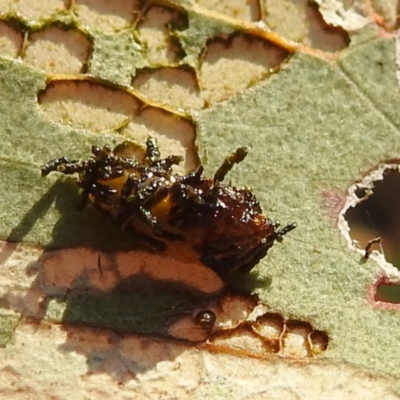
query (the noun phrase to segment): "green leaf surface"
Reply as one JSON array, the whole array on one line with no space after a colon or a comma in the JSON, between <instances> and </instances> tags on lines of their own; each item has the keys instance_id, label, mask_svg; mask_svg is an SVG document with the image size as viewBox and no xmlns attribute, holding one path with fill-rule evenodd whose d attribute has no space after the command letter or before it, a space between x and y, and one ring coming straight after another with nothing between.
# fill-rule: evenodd
<instances>
[{"instance_id":1,"label":"green leaf surface","mask_svg":"<svg viewBox=\"0 0 400 400\"><path fill-rule=\"evenodd\" d=\"M230 147L248 145L252 151L242 167L232 172L233 181L251 186L270 216L285 221L296 221L299 227L285 241L283 246L275 246L256 272L272 277L272 284L267 290L260 288L256 291L269 306L288 316L307 320L329 332L332 341L328 357L353 363L388 373L399 373L397 366L399 331L398 311L374 309L367 301L367 292L379 270L373 262L361 263L360 256L349 249L337 227L327 216L328 211L323 201L323 192L328 191L345 193L348 186L361 176L360 171L366 170L386 159L394 158L399 154L400 146L396 140L400 119L394 108L400 102L400 93L395 75L394 52L394 40L378 39L349 50L334 64L304 55L294 56L287 67L269 80L258 85L232 101L202 112L198 119L201 127L198 139L202 159L206 159L209 174L218 164L221 152L226 153ZM385 64L386 73L379 72Z\"/></svg>"}]
</instances>

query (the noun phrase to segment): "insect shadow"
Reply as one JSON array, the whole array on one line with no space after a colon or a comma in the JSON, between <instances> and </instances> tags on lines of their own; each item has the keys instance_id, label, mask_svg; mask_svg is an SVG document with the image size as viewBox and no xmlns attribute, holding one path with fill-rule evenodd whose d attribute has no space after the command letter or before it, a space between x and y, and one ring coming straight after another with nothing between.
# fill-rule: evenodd
<instances>
[{"instance_id":1,"label":"insect shadow","mask_svg":"<svg viewBox=\"0 0 400 400\"><path fill-rule=\"evenodd\" d=\"M163 334L167 335L166 326L168 319L179 311L183 311L195 303L203 303L211 295L178 281L153 279L145 274L137 274L126 277L117 277L118 283L110 290L101 290L92 282L94 274L100 279L104 271L102 260L98 263L98 254L102 251L107 253L105 257L112 261L113 255L109 252L142 249L144 245L128 232L124 232L92 206L78 213L76 209L79 199L79 189L71 179L58 179L38 200L9 234L8 240L15 242L26 242L39 225L51 227L51 236L47 243L42 243L50 250L78 248L91 249L93 261L91 269L76 270L76 266L63 263L45 266L44 260L38 260L27 267L26 274L36 275L25 298L11 303L18 304L17 310L22 316L31 318L39 324L41 320L61 322L67 333L67 341L59 347L64 351L75 351L85 355L90 373L103 372L108 360L118 353L118 344L139 334L156 338ZM116 344L104 353L100 346L83 346L79 337L85 335L83 327L90 327L90 333L98 329L110 336ZM257 286L267 287L271 281L259 280L257 272L238 276L232 275L232 285L250 292ZM132 374L139 373L144 368L142 364L135 361L135 357L119 354L118 358ZM70 276L75 267L74 281L67 285L62 284L63 276ZM52 225L50 214L53 206L57 212L56 223ZM112 375L118 374L118 370L113 371L111 366L109 372ZM152 368L155 364L148 363L145 368Z\"/></svg>"},{"instance_id":2,"label":"insect shadow","mask_svg":"<svg viewBox=\"0 0 400 400\"><path fill-rule=\"evenodd\" d=\"M156 281L140 273L121 280L112 291L106 292L90 287L69 292L62 321L68 332L66 341L58 347L65 352L81 354L85 356L89 374L108 372L117 382L123 383L128 381L138 374L154 369L160 361L173 361L193 343L175 339L168 337L169 322L177 315L181 315L188 312L196 306L207 308L210 295L178 282L170 280ZM84 330L75 327L89 326L91 334L99 344L95 345L92 341L88 340ZM107 337L107 344L103 344L103 337ZM101 329L98 333L93 328ZM86 277L78 277L77 280L81 279Z\"/></svg>"},{"instance_id":3,"label":"insect shadow","mask_svg":"<svg viewBox=\"0 0 400 400\"><path fill-rule=\"evenodd\" d=\"M168 280L156 280L143 273L117 278L118 283L111 290L101 290L93 284L93 274L100 279L105 272L101 260L97 258L100 251L107 252L108 264L112 263L113 254L108 252L138 249L144 246L130 234L122 231L94 208L88 207L80 212L75 211L79 198L79 190L71 179L58 179L24 216L8 237L8 241L21 242L31 233L37 223L46 223L46 217L53 205L60 217L52 228L51 237L46 247L53 250L64 248L91 248L93 261L91 271L63 263L46 266L44 260L38 260L27 267L26 274L35 274L35 278L24 300L13 304L19 304L20 309L16 309L22 316L31 318L39 324L41 320L60 322L67 333L66 341L58 347L65 352L76 352L85 356L89 373L108 373L120 382L127 381L137 374L153 368L163 357L174 358L188 348L183 345L173 346L173 356L161 354L145 363L140 359L145 355L121 350L126 342L133 341L155 343L160 336L167 335L167 321L174 315L196 304L207 302L209 294L178 281ZM267 287L271 283L268 279L260 281L257 272L238 276L232 275L232 285L250 292L257 286ZM96 343L96 338L107 337L107 346L86 343L83 339L89 334ZM75 270L73 282L66 286L61 282L63 275L70 275L71 270Z\"/></svg>"},{"instance_id":4,"label":"insect shadow","mask_svg":"<svg viewBox=\"0 0 400 400\"><path fill-rule=\"evenodd\" d=\"M109 252L139 250L149 251L153 253L162 254L144 242L141 237L137 237L135 232L128 230L124 231L97 209L90 205L81 211L77 211L80 197L80 190L71 178L59 178L25 215L17 226L12 230L7 239L10 242L22 242L39 221L39 229L43 229L44 233L53 222L47 218L52 206L57 210L56 221L52 228L51 233L43 244L47 250L53 250L69 248L90 248L95 250ZM269 278L260 276L256 271L254 273L240 274L227 274L223 276L228 286L250 292L259 287L265 288L269 287L271 283Z\"/></svg>"},{"instance_id":5,"label":"insect shadow","mask_svg":"<svg viewBox=\"0 0 400 400\"><path fill-rule=\"evenodd\" d=\"M131 333L167 335L167 320L180 311L184 311L189 305L204 303L210 295L178 281L170 280L156 280L143 273L139 273L122 279L111 291L103 291L89 286L68 291L65 309L63 313L62 322L68 324L95 327L110 330L119 334L133 334ZM81 285L85 277L77 277Z\"/></svg>"},{"instance_id":6,"label":"insect shadow","mask_svg":"<svg viewBox=\"0 0 400 400\"><path fill-rule=\"evenodd\" d=\"M80 196L79 189L71 179L58 179L39 200L32 207L12 230L6 240L10 242L23 242L27 236L38 222L43 221L38 228L44 230L52 223L46 219L46 215L54 204L54 208L58 211L58 219L51 230L51 236L40 244L49 249L55 249L77 247L89 247L104 251L129 250L140 248L146 248L141 241L135 239L135 234L123 232L107 218L92 207L88 207L80 212L76 211Z\"/></svg>"},{"instance_id":7,"label":"insect shadow","mask_svg":"<svg viewBox=\"0 0 400 400\"><path fill-rule=\"evenodd\" d=\"M6 240L9 242L23 242L26 236L30 233L34 226L40 219L44 218L46 214L51 207L55 200L57 196L62 196L63 194L67 194L65 190L66 186L63 182L59 180L54 183L49 189L48 191L41 196L40 200L35 203L32 207L23 217L19 222L11 231L8 236Z\"/></svg>"},{"instance_id":8,"label":"insect shadow","mask_svg":"<svg viewBox=\"0 0 400 400\"><path fill-rule=\"evenodd\" d=\"M41 308L35 315L28 315L40 328L40 322L44 320L61 324L61 328L66 334L65 341L57 347L64 353L81 354L86 358L87 374L108 374L119 383L127 382L139 373L143 373L154 368L161 361L172 361L188 348L183 342L160 340L168 335L169 320L174 316L186 311L195 305L205 304L210 295L178 281L170 280L156 280L143 273L139 273L125 277L118 277L118 271L112 257L107 257L105 265L98 265L94 252L91 258L93 265L85 264L78 258L71 257L69 262L58 262L57 255L52 262L46 262L46 254L40 259L35 279L31 286L31 293L26 296L25 306L27 301L33 301L32 294L36 294L38 303L40 298L46 297ZM118 279L114 287L104 291L95 285L104 278L108 279L112 276ZM67 278L61 283L63 271L74 271L72 282ZM161 344L172 351L162 352L159 347ZM14 303L24 305L23 301ZM62 276L58 281L56 276ZM150 351L155 347L155 352Z\"/></svg>"}]
</instances>

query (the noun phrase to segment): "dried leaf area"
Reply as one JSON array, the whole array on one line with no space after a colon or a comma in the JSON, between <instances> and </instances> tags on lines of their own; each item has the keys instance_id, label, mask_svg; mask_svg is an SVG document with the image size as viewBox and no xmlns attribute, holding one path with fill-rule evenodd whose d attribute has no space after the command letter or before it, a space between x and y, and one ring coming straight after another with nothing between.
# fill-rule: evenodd
<instances>
[{"instance_id":1,"label":"dried leaf area","mask_svg":"<svg viewBox=\"0 0 400 400\"><path fill-rule=\"evenodd\" d=\"M168 320L181 309L185 309L192 303L204 302L209 296L215 296L226 287L218 276L200 263L190 264L166 256L162 257L143 251L112 253L97 252L90 249L74 249L43 252L43 250L3 242L1 250L3 277L0 287L2 307L6 310L10 318L27 317L42 320L79 325L101 326L120 333L128 333L137 332L167 334ZM2 344L8 343L8 329L5 334ZM17 287L14 280L18 281Z\"/></svg>"},{"instance_id":2,"label":"dried leaf area","mask_svg":"<svg viewBox=\"0 0 400 400\"><path fill-rule=\"evenodd\" d=\"M137 96L159 104L163 108L177 112L181 110L200 109L233 96L261 79L265 79L279 70L296 50L318 54L317 48L328 54L347 47L349 40L347 33L341 28L325 22L316 6L304 1L293 7L288 0L283 6L272 2L270 10L260 3L239 1L219 10L218 2L211 5L206 2L200 2L184 8L173 4L169 6L136 1L114 2L110 5L103 1L73 1L69 6L60 2L43 3L43 9L39 18L39 9L31 12L24 11L22 5L16 6L12 3L0 10L2 18L0 25L0 43L5 50L3 54L13 58L21 57L26 63L51 75L68 75L75 80L77 74L86 74L123 87L119 90L137 92ZM282 15L288 18L297 17L297 23L295 28L276 18ZM195 36L195 30L204 20L203 33ZM220 26L212 26L212 20L217 20ZM234 69L241 69L241 74L233 74ZM272 34L275 29L282 37Z\"/></svg>"},{"instance_id":3,"label":"dried leaf area","mask_svg":"<svg viewBox=\"0 0 400 400\"><path fill-rule=\"evenodd\" d=\"M12 335L22 317L37 321L43 320L78 326L93 326L106 327L117 334L130 334L139 331L196 343L204 343L204 349L268 360L272 356L296 359L306 359L320 355L327 349L329 340L327 333L314 329L308 322L288 320L270 310L253 296L218 294L225 290L225 286L217 275L200 264L191 266L185 263L181 265L172 259L162 258L146 253L131 252L116 254L96 253L87 249L80 249L45 252L3 242L1 250L4 268L0 291L2 300L4 321L1 338L3 346L12 340ZM27 266L20 265L26 254L32 261ZM140 311L143 307L151 307L145 315ZM17 274L19 284L17 288L13 284ZM141 321L141 329L137 329L137 318ZM181 305L175 305L178 297Z\"/></svg>"},{"instance_id":4,"label":"dried leaf area","mask_svg":"<svg viewBox=\"0 0 400 400\"><path fill-rule=\"evenodd\" d=\"M193 170L197 165L197 158L194 150L195 130L193 123L187 118L179 115L173 115L169 112L156 106L151 106L129 92L120 90L106 85L97 83L91 78L82 78L81 80L69 79L52 80L43 91L39 93L39 102L42 111L46 117L53 121L96 132L118 132L119 137L133 140L138 143L143 143L150 136L155 138L166 156L175 154L183 157L184 161L181 165L180 171Z\"/></svg>"},{"instance_id":5,"label":"dried leaf area","mask_svg":"<svg viewBox=\"0 0 400 400\"><path fill-rule=\"evenodd\" d=\"M262 359L269 358L274 354L281 357L300 359L313 357L321 354L327 349L329 340L328 335L324 332L312 328L311 324L302 321L286 320L280 315L272 312L263 304L253 297L247 297L240 295L227 295L214 299L210 299L199 307L195 307L172 318L168 332L169 336L195 342L201 342L205 341L204 348L214 351L253 357Z\"/></svg>"},{"instance_id":6,"label":"dried leaf area","mask_svg":"<svg viewBox=\"0 0 400 400\"><path fill-rule=\"evenodd\" d=\"M320 43L333 43L323 51L335 51L347 46L348 38L344 31L333 26L328 27L316 8L305 3L290 11L294 15L301 14L300 29L294 36L295 42L290 41L292 34L288 29L288 40L277 37L258 25L257 21L263 20L272 27L279 26L276 21L265 19L266 12L264 4L240 2L232 4L219 15L209 14L207 2L185 9L175 5L168 6L144 2L130 1L107 2L90 0L71 2L52 1L28 7L21 2L5 4L0 11L0 46L3 56L18 59L47 75L47 88L37 95L43 114L51 121L97 132L117 131L125 137L140 141L144 137L151 135L159 139L161 149L167 154L171 148L181 148L180 153L185 156L185 169L193 169L197 162L194 152L195 132L190 113L191 108L199 110L236 95L260 80L266 79L281 69L295 50L312 52L322 34L333 38ZM206 19L210 20L221 19L219 27L202 27L205 31L199 38L191 32ZM253 16L248 23L246 15ZM234 74L239 69L242 73Z\"/></svg>"},{"instance_id":7,"label":"dried leaf area","mask_svg":"<svg viewBox=\"0 0 400 400\"><path fill-rule=\"evenodd\" d=\"M361 373L355 373L350 367L317 363L313 362L293 363L283 359L276 359L274 363L268 361L245 357L237 357L221 352L216 353L200 350L182 342L167 341L138 335L120 336L104 330L43 323L39 325L31 320L22 320L15 332L15 345L3 349L0 364L1 375L0 392L6 396L17 400L26 398L26 394L64 399L69 397L73 385L75 398L109 398L122 399L131 397L176 399L191 396L203 398L216 392L229 394L232 399L251 398L294 399L298 396L309 398L320 398L328 391L332 399L354 396L354 391L365 400L373 400L382 395L387 400L397 399L390 387L393 383ZM24 368L20 369L22 356Z\"/></svg>"}]
</instances>

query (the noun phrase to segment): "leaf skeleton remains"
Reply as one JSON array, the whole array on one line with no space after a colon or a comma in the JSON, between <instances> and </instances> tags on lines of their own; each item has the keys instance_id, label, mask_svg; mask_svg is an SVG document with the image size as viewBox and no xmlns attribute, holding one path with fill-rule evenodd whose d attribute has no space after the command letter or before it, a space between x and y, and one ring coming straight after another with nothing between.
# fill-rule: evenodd
<instances>
[{"instance_id":1,"label":"leaf skeleton remains","mask_svg":"<svg viewBox=\"0 0 400 400\"><path fill-rule=\"evenodd\" d=\"M293 223L281 228L278 222L273 222L264 216L258 201L251 191L222 183L225 177L235 164L240 163L248 153L247 148L241 147L227 157L212 178L203 177L203 166L185 175L174 174L172 168L184 159L179 156L170 156L162 159L155 138L147 138L145 152L142 157L127 157L119 154L119 150L124 144L118 146L112 151L109 146L102 147L92 146L92 156L86 160L70 160L65 157L55 159L42 166L41 171L43 177L54 171L69 175L77 173L79 177L77 183L82 190L82 198L78 209L83 209L89 200L98 208L112 217L113 221L126 230L132 230L152 247L158 250L166 250L168 241L183 241L190 244L202 263L221 275L236 271L243 273L250 271L266 254L276 241L281 242L284 236L297 226Z\"/></svg>"}]
</instances>

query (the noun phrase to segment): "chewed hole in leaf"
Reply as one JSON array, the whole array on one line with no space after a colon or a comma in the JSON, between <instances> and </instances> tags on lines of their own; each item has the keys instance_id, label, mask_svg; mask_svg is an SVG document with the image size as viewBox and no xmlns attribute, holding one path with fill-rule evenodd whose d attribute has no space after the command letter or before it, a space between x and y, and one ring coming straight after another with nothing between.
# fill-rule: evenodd
<instances>
[{"instance_id":1,"label":"chewed hole in leaf","mask_svg":"<svg viewBox=\"0 0 400 400\"><path fill-rule=\"evenodd\" d=\"M34 33L29 37L29 41L24 54L24 61L34 67L42 70L50 74L75 74L84 72L91 50L91 44L85 35L76 29L61 29L57 27L51 26L43 30Z\"/></svg>"},{"instance_id":2,"label":"chewed hole in leaf","mask_svg":"<svg viewBox=\"0 0 400 400\"><path fill-rule=\"evenodd\" d=\"M305 16L305 10L307 1L295 1L269 0L266 5L265 16L264 18L267 26L275 32L289 39L299 42L303 40L307 33L307 20Z\"/></svg>"},{"instance_id":3,"label":"chewed hole in leaf","mask_svg":"<svg viewBox=\"0 0 400 400\"><path fill-rule=\"evenodd\" d=\"M386 260L398 268L400 267L400 176L398 166L394 165L383 169L382 173L378 173L374 178L372 174L365 178L365 183L358 184L354 192L355 195L358 199L355 205L347 209L345 216L350 229L350 235L353 241L358 242L361 249L365 248L370 240L379 237L383 238L381 242L372 243L370 251L376 250L383 251Z\"/></svg>"},{"instance_id":4,"label":"chewed hole in leaf","mask_svg":"<svg viewBox=\"0 0 400 400\"><path fill-rule=\"evenodd\" d=\"M44 91L39 94L39 103L43 112L50 120L74 126L80 128L85 128L96 132L107 130L117 129L134 115L138 110L142 103L133 96L123 91L89 81L81 80L64 80L50 82Z\"/></svg>"},{"instance_id":5,"label":"chewed hole in leaf","mask_svg":"<svg viewBox=\"0 0 400 400\"><path fill-rule=\"evenodd\" d=\"M281 350L281 341L282 335L285 329L285 322L282 316L278 314L272 313L267 313L257 318L257 319L252 326L253 331L259 335L268 345L272 352L277 353Z\"/></svg>"},{"instance_id":6,"label":"chewed hole in leaf","mask_svg":"<svg viewBox=\"0 0 400 400\"><path fill-rule=\"evenodd\" d=\"M19 54L22 46L23 40L23 36L21 32L14 28L10 25L3 21L0 21L0 54L4 57L11 57L16 58Z\"/></svg>"},{"instance_id":7,"label":"chewed hole in leaf","mask_svg":"<svg viewBox=\"0 0 400 400\"><path fill-rule=\"evenodd\" d=\"M309 340L311 352L313 355L317 355L321 353L327 349L329 341L329 337L328 336L325 332L319 330L315 330L309 334Z\"/></svg>"},{"instance_id":8,"label":"chewed hole in leaf","mask_svg":"<svg viewBox=\"0 0 400 400\"><path fill-rule=\"evenodd\" d=\"M204 100L210 104L226 99L238 93L275 72L286 59L289 54L284 50L265 40L247 35L240 34L231 36L228 40L217 39L210 42L203 53L202 62L199 78Z\"/></svg>"},{"instance_id":9,"label":"chewed hole in leaf","mask_svg":"<svg viewBox=\"0 0 400 400\"><path fill-rule=\"evenodd\" d=\"M162 68L153 70L145 69L138 73L133 82L133 86L148 98L158 102L178 108L187 109L201 109L205 103L200 96L196 75L192 69L180 67L174 68Z\"/></svg>"},{"instance_id":10,"label":"chewed hole in leaf","mask_svg":"<svg viewBox=\"0 0 400 400\"><path fill-rule=\"evenodd\" d=\"M253 330L260 335L266 340L278 340L281 336L284 331L284 326L285 322L282 316L278 314L272 313L267 313L257 318L257 319L253 325Z\"/></svg>"},{"instance_id":11,"label":"chewed hole in leaf","mask_svg":"<svg viewBox=\"0 0 400 400\"><path fill-rule=\"evenodd\" d=\"M400 304L400 284L380 283L376 288L374 299L376 301L395 304Z\"/></svg>"},{"instance_id":12,"label":"chewed hole in leaf","mask_svg":"<svg viewBox=\"0 0 400 400\"><path fill-rule=\"evenodd\" d=\"M310 351L308 338L312 330L312 326L308 323L301 321L288 320L286 324L286 329L282 343L283 344L281 352L283 356L297 357L299 358L308 356Z\"/></svg>"},{"instance_id":13,"label":"chewed hole in leaf","mask_svg":"<svg viewBox=\"0 0 400 400\"><path fill-rule=\"evenodd\" d=\"M147 62L152 66L176 64L184 55L179 43L173 36L173 27L185 25L186 15L177 11L163 7L154 6L148 9L137 28L141 42L145 45Z\"/></svg>"},{"instance_id":14,"label":"chewed hole in leaf","mask_svg":"<svg viewBox=\"0 0 400 400\"><path fill-rule=\"evenodd\" d=\"M259 2L255 0L235 0L227 2L220 1L216 0L197 0L196 3L200 6L217 12L230 17L246 21L256 21L260 20L260 16L261 14Z\"/></svg>"},{"instance_id":15,"label":"chewed hole in leaf","mask_svg":"<svg viewBox=\"0 0 400 400\"><path fill-rule=\"evenodd\" d=\"M184 161L179 166L182 172L195 169L198 165L198 158L195 149L195 127L191 121L163 109L144 105L141 101L129 92L110 86L97 83L89 79L75 80L52 80L43 92L39 93L39 103L43 112L50 120L79 128L87 129L93 132L116 131L127 138L142 144L150 135L157 140L163 155L183 155Z\"/></svg>"},{"instance_id":16,"label":"chewed hole in leaf","mask_svg":"<svg viewBox=\"0 0 400 400\"><path fill-rule=\"evenodd\" d=\"M266 25L277 33L287 38L297 42L301 42L309 46L329 52L335 52L347 47L349 43L349 37L346 31L341 28L327 24L323 18L315 2L307 1L270 0L266 3L265 18Z\"/></svg>"},{"instance_id":17,"label":"chewed hole in leaf","mask_svg":"<svg viewBox=\"0 0 400 400\"><path fill-rule=\"evenodd\" d=\"M193 123L189 120L183 118L159 108L149 106L142 109L138 113L134 115L131 121L119 132L126 137L131 139L138 143L144 143L149 136L154 137L157 141L163 156L178 155L184 158L183 162L176 166L175 171L181 172L195 170L199 164L197 153L195 147L195 140L196 132Z\"/></svg>"},{"instance_id":18,"label":"chewed hole in leaf","mask_svg":"<svg viewBox=\"0 0 400 400\"><path fill-rule=\"evenodd\" d=\"M350 40L348 33L344 29L327 24L319 11L317 3L310 2L306 8L306 17L309 24L307 36L304 41L304 43L318 49L329 52L334 52L339 51L348 47Z\"/></svg>"},{"instance_id":19,"label":"chewed hole in leaf","mask_svg":"<svg viewBox=\"0 0 400 400\"><path fill-rule=\"evenodd\" d=\"M29 20L30 24L34 23L39 25L44 20L49 20L53 17L58 13L63 12L67 10L70 3L70 0L52 0L40 1L22 0L17 1L12 1L11 11L24 19Z\"/></svg>"},{"instance_id":20,"label":"chewed hole in leaf","mask_svg":"<svg viewBox=\"0 0 400 400\"><path fill-rule=\"evenodd\" d=\"M128 27L134 19L140 8L140 2L137 0L115 0L111 1L97 0L75 0L74 5L74 9L82 25L90 29L101 31L107 33L112 33Z\"/></svg>"}]
</instances>

